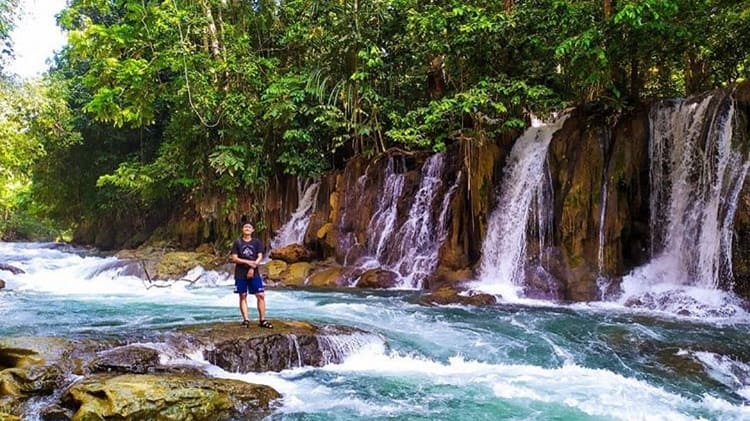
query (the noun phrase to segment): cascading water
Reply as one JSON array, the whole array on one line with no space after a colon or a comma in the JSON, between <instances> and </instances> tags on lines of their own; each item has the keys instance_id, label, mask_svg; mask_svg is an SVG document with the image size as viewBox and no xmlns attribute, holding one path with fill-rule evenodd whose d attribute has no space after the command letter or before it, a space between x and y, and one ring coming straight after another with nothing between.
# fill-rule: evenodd
<instances>
[{"instance_id":1,"label":"cascading water","mask_svg":"<svg viewBox=\"0 0 750 421\"><path fill-rule=\"evenodd\" d=\"M672 311L695 313L707 307L724 308L717 311L735 311L727 302L724 293L716 289L723 283L731 280L732 225L739 195L750 165L748 154L737 147L735 140L735 105L731 94L722 93L704 97L698 100L676 100L660 102L653 107L650 115L651 127L650 149L651 201L651 243L652 261L623 278L621 302L631 305L641 305Z\"/></svg>"},{"instance_id":2,"label":"cascading water","mask_svg":"<svg viewBox=\"0 0 750 421\"><path fill-rule=\"evenodd\" d=\"M304 236L310 221L311 216L314 211L320 185L320 181L309 184L304 190L301 185L298 190L301 196L298 202L298 206L289 219L280 229L278 234L271 242L272 248L276 248L291 244L301 244L304 240Z\"/></svg>"},{"instance_id":3,"label":"cascading water","mask_svg":"<svg viewBox=\"0 0 750 421\"><path fill-rule=\"evenodd\" d=\"M443 186L442 177L445 165L445 153L439 153L431 156L424 164L421 173L420 184L405 222L398 228L397 223L397 205L404 188L404 174L394 174L392 158L386 169L385 184L383 188L384 193L379 200L377 208L370 222L368 231L371 236L368 242L370 254L377 262L378 266L392 270L399 275L399 288L421 288L422 281L434 270L437 264L437 255L440 245L446 234L447 212L451 198L457 187L456 183L443 197L439 215L435 215L435 201L439 200L439 194ZM367 267L376 265L374 260L364 265Z\"/></svg>"},{"instance_id":4,"label":"cascading water","mask_svg":"<svg viewBox=\"0 0 750 421\"><path fill-rule=\"evenodd\" d=\"M420 185L415 199L410 209L406 222L402 225L394 239L397 244L396 255L391 257L390 261L396 260L395 264L388 264L402 277L400 286L406 288L421 288L423 279L431 274L437 265L437 256L440 245L446 234L446 221L447 209L457 184L453 186L443 198L437 223L433 219L433 202L438 199L438 192L443 187L442 176L444 170L445 154L440 153L432 156L426 161L422 169Z\"/></svg>"},{"instance_id":5,"label":"cascading water","mask_svg":"<svg viewBox=\"0 0 750 421\"><path fill-rule=\"evenodd\" d=\"M397 207L404 185L404 173L395 173L394 166L394 158L389 158L385 171L385 176L382 194L378 198L378 204L368 226L368 251L376 260L380 261L384 260L387 247L391 247L392 239L391 237L396 228L397 214Z\"/></svg>"},{"instance_id":6,"label":"cascading water","mask_svg":"<svg viewBox=\"0 0 750 421\"><path fill-rule=\"evenodd\" d=\"M550 124L546 124L536 119L532 120L532 124L516 142L509 156L497 206L489 218L487 235L482 250L479 282L475 284L475 289L494 294L498 294L507 300L518 299L521 293L526 255L527 227L532 207L532 200L539 195L544 196L539 190L543 180L546 155L553 134L562 127L566 117L560 117ZM543 238L544 224L540 215L540 238Z\"/></svg>"}]
</instances>

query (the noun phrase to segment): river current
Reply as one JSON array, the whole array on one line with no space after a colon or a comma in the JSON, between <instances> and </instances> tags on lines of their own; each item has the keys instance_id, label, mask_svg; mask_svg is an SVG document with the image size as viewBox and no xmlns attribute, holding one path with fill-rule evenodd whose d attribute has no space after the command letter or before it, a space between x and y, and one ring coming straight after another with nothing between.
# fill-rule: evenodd
<instances>
[{"instance_id":1,"label":"river current","mask_svg":"<svg viewBox=\"0 0 750 421\"><path fill-rule=\"evenodd\" d=\"M501 305L490 308L420 305L416 291L386 291L277 289L266 292L270 318L333 323L357 327L377 334L380 339L359 345L342 363L319 367L300 367L276 373L244 374L226 372L193 355L186 360L207 369L212 375L271 385L284 395L280 406L269 418L273 420L345 420L356 419L465 420L531 419L540 420L694 420L750 420L750 321L743 317L698 319L595 303L563 306L546 303ZM61 336L73 338L119 338L130 342L147 341L150 333L169 330L178 326L216 321L239 321L236 299L229 276L197 269L185 277L193 281L154 285L127 274L127 263L52 244L0 243L0 261L26 270L25 274L0 273L7 287L0 291L0 336Z\"/></svg>"}]
</instances>

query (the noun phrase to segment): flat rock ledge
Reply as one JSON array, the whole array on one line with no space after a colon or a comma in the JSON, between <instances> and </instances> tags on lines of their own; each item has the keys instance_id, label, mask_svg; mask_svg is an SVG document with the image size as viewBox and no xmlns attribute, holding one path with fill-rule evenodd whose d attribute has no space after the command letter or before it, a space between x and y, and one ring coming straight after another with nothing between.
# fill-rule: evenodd
<instances>
[{"instance_id":1,"label":"flat rock ledge","mask_svg":"<svg viewBox=\"0 0 750 421\"><path fill-rule=\"evenodd\" d=\"M56 337L13 337L0 339L0 419L84 420L121 419L198 420L259 419L268 416L277 405L281 395L271 387L234 380L208 377L200 363L184 364L197 350L208 361L230 372L278 371L299 366L317 366L341 362L346 356L368 343L383 340L379 336L354 328L332 325L314 325L306 322L273 320L274 329L262 329L257 326L243 327L238 321L187 326L173 331L147 333L134 339L145 343L133 343L127 338L120 340L78 340Z\"/></svg>"},{"instance_id":2,"label":"flat rock ledge","mask_svg":"<svg viewBox=\"0 0 750 421\"><path fill-rule=\"evenodd\" d=\"M279 371L290 368L305 366L320 366L342 362L346 356L370 342L383 340L376 335L355 328L333 325L316 326L306 322L274 320L274 329L263 329L255 325L248 328L241 326L239 322L191 326L174 333L172 340L202 349L204 358L211 363L229 372L250 372Z\"/></svg>"}]
</instances>

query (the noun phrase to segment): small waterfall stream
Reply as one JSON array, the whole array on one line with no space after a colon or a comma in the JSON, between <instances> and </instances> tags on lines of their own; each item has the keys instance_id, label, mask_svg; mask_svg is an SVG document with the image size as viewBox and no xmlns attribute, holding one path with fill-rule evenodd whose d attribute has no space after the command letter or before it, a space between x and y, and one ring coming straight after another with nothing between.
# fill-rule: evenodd
<instances>
[{"instance_id":1,"label":"small waterfall stream","mask_svg":"<svg viewBox=\"0 0 750 421\"><path fill-rule=\"evenodd\" d=\"M732 273L731 251L732 245L732 225L739 195L750 166L750 157L734 144L735 104L731 94L716 94L697 100L673 100L660 102L653 107L650 115L651 125L650 153L651 167L651 261L624 278L622 301L648 304L651 300L659 302L658 307L673 311L679 309L671 307L717 300L708 296L724 283L731 281Z\"/></svg>"},{"instance_id":2,"label":"small waterfall stream","mask_svg":"<svg viewBox=\"0 0 750 421\"><path fill-rule=\"evenodd\" d=\"M482 248L482 256L480 266L480 279L475 288L489 293L502 295L506 299L514 299L520 297L523 284L523 275L526 256L527 227L532 208L532 200L536 197L543 199L552 194L551 189L543 189L546 157L548 148L553 135L564 123L566 117L560 117L550 124L546 124L538 120L533 120L532 124L516 142L511 151L504 173L504 178L497 206L489 218L487 235ZM547 218L540 213L538 224L540 241L544 238ZM546 200L538 200L537 209L541 212Z\"/></svg>"},{"instance_id":3,"label":"small waterfall stream","mask_svg":"<svg viewBox=\"0 0 750 421\"><path fill-rule=\"evenodd\" d=\"M456 183L440 198L444 184L442 180L445 166L445 153L439 153L431 156L423 165L420 176L420 183L405 220L399 227L398 222L398 204L404 188L405 175L395 173L393 157L388 162L383 190L374 214L370 221L368 231L371 235L368 241L369 254L374 260L365 263L365 267L380 267L394 271L399 275L399 288L421 288L423 280L436 268L438 250L446 235L447 211L452 197L457 187ZM440 207L436 213L436 203L440 203Z\"/></svg>"},{"instance_id":4,"label":"small waterfall stream","mask_svg":"<svg viewBox=\"0 0 750 421\"><path fill-rule=\"evenodd\" d=\"M402 277L401 286L408 288L421 288L423 279L431 274L437 265L438 251L446 232L446 217L451 198L457 187L458 177L452 188L443 197L437 221L434 221L433 211L434 207L433 203L440 199L438 195L439 191L443 186L442 175L444 170L445 154L441 153L432 156L426 161L422 169L420 185L417 194L406 221L399 230L394 240L398 243L397 254L388 260L396 262L389 265Z\"/></svg>"},{"instance_id":5,"label":"small waterfall stream","mask_svg":"<svg viewBox=\"0 0 750 421\"><path fill-rule=\"evenodd\" d=\"M320 185L320 181L311 183L305 187L301 182L298 189L300 195L297 208L293 213L290 218L280 229L277 235L272 239L271 244L272 248L276 248L296 243L300 244L302 243L312 215L315 210L315 206Z\"/></svg>"},{"instance_id":6,"label":"small waterfall stream","mask_svg":"<svg viewBox=\"0 0 750 421\"><path fill-rule=\"evenodd\" d=\"M378 197L378 204L369 224L368 229L369 236L367 245L370 255L380 262L384 260L389 247L392 247L392 235L396 228L398 204L404 185L405 174L395 172L393 158L389 158L385 171L386 173L382 194Z\"/></svg>"}]
</instances>

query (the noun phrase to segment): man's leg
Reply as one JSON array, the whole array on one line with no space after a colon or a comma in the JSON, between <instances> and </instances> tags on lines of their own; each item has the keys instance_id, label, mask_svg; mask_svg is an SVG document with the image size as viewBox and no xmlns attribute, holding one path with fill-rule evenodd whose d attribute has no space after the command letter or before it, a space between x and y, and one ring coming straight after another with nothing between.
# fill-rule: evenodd
<instances>
[{"instance_id":1,"label":"man's leg","mask_svg":"<svg viewBox=\"0 0 750 421\"><path fill-rule=\"evenodd\" d=\"M243 318L243 322L249 320L248 316L247 299L247 293L240 293L239 296L239 305L241 314Z\"/></svg>"},{"instance_id":2,"label":"man's leg","mask_svg":"<svg viewBox=\"0 0 750 421\"><path fill-rule=\"evenodd\" d=\"M255 294L256 298L257 306L259 317L259 321L261 321L265 320L266 307L265 302L265 297L264 293L257 293Z\"/></svg>"}]
</instances>

